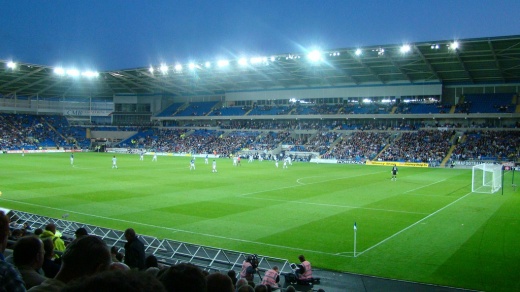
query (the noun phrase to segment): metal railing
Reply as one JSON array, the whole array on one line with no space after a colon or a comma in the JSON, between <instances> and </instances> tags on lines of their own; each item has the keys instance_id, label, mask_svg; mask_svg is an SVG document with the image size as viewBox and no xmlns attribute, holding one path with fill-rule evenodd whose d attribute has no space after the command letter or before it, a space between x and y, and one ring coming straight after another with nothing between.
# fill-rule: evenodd
<instances>
[{"instance_id":1,"label":"metal railing","mask_svg":"<svg viewBox=\"0 0 520 292\"><path fill-rule=\"evenodd\" d=\"M152 254L157 257L158 261L166 265L173 265L184 262L189 262L205 270L212 272L217 271L226 272L230 270L240 269L243 262L251 253L230 250L214 247L200 245L177 241L169 239L159 239L153 236L141 235L138 237L143 241L147 255ZM14 210L11 210L8 214L15 225L22 225L26 223L30 226L32 230L40 228L44 229L47 224L54 223L65 239L73 239L75 231L79 228L85 228L89 234L97 236L104 240L108 246L115 246L120 250L124 249L125 242L124 231L111 229L67 220L68 214L64 214L61 219L52 218ZM278 258L261 255L258 255L259 262L258 267L259 271L266 271L276 265L281 273L288 273L292 272L289 261L285 259Z\"/></svg>"}]
</instances>

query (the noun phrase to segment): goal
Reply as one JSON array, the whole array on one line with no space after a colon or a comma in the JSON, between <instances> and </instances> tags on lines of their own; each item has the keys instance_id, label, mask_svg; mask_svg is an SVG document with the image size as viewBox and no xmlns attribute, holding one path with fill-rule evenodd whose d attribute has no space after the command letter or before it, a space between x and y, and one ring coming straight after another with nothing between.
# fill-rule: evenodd
<instances>
[{"instance_id":1,"label":"goal","mask_svg":"<svg viewBox=\"0 0 520 292\"><path fill-rule=\"evenodd\" d=\"M497 192L502 186L502 165L498 165L485 163L473 166L472 171L472 192L481 193L487 193L491 194Z\"/></svg>"}]
</instances>

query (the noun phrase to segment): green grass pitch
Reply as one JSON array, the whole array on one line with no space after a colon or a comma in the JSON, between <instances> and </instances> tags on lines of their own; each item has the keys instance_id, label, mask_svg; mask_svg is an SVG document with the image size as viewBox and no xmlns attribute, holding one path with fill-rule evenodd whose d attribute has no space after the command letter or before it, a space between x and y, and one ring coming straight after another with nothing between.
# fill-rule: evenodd
<instances>
[{"instance_id":1,"label":"green grass pitch","mask_svg":"<svg viewBox=\"0 0 520 292\"><path fill-rule=\"evenodd\" d=\"M203 158L196 158L196 170L189 171L189 157L159 156L155 163L149 155L141 162L138 155L117 154L119 169L111 169L111 153L75 153L75 166L70 165L69 154L52 154L0 155L1 187L0 207L19 210L57 218L68 212L69 220L123 230L130 226L141 234L240 251L296 260L299 254L304 254L315 267L488 291L520 291L520 205L518 192L511 187L512 173L506 173L504 194L471 194L471 170L454 169L400 168L397 181L391 181L390 167L355 165L295 163L287 169L275 168L274 162L268 161L249 163L243 159L241 167L234 167L230 159L217 159L218 173L211 173L211 163L205 166ZM356 256L354 257L354 222L357 222Z\"/></svg>"}]
</instances>

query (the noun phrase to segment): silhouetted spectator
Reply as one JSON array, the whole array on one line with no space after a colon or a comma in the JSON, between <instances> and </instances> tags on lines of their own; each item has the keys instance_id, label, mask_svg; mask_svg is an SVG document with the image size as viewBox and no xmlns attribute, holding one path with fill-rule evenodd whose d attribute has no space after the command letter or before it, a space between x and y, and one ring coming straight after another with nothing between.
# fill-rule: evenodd
<instances>
[{"instance_id":1,"label":"silhouetted spectator","mask_svg":"<svg viewBox=\"0 0 520 292\"><path fill-rule=\"evenodd\" d=\"M236 273L234 270L229 270L227 273L227 274L230 278L231 279L234 286L236 289L236 284L237 280Z\"/></svg>"},{"instance_id":2,"label":"silhouetted spectator","mask_svg":"<svg viewBox=\"0 0 520 292\"><path fill-rule=\"evenodd\" d=\"M166 291L162 284L153 276L142 272L129 270L127 271L116 270L100 273L90 277L84 278L78 281L74 281L61 290L64 292L89 292L93 291L100 292L161 292Z\"/></svg>"},{"instance_id":3,"label":"silhouetted spectator","mask_svg":"<svg viewBox=\"0 0 520 292\"><path fill-rule=\"evenodd\" d=\"M110 265L109 270L122 270L120 271L132 270L127 265L121 262L112 262Z\"/></svg>"},{"instance_id":4,"label":"silhouetted spectator","mask_svg":"<svg viewBox=\"0 0 520 292\"><path fill-rule=\"evenodd\" d=\"M34 235L39 236L43 233L43 229L39 228L37 228L36 230L35 228Z\"/></svg>"},{"instance_id":5,"label":"silhouetted spectator","mask_svg":"<svg viewBox=\"0 0 520 292\"><path fill-rule=\"evenodd\" d=\"M58 273L54 279L46 279L41 285L31 288L30 291L45 292L60 291L68 283L79 278L96 274L100 272L108 270L111 262L110 252L105 242L97 236L85 236L73 241L67 248L63 254L61 267Z\"/></svg>"},{"instance_id":6,"label":"silhouetted spectator","mask_svg":"<svg viewBox=\"0 0 520 292\"><path fill-rule=\"evenodd\" d=\"M0 276L0 291L12 291L16 292L21 291L26 291L22 278L20 274L16 268L12 265L6 262L3 255L7 244L7 240L9 232L9 219L2 210L0 212Z\"/></svg>"},{"instance_id":7,"label":"silhouetted spectator","mask_svg":"<svg viewBox=\"0 0 520 292\"><path fill-rule=\"evenodd\" d=\"M271 291L269 287L263 284L258 284L260 285L256 285L254 289L255 292L269 292Z\"/></svg>"},{"instance_id":8,"label":"silhouetted spectator","mask_svg":"<svg viewBox=\"0 0 520 292\"><path fill-rule=\"evenodd\" d=\"M125 245L125 252L124 263L133 269L143 270L145 267L145 248L143 243L139 239L135 232L133 228L126 229L124 234L127 241Z\"/></svg>"},{"instance_id":9,"label":"silhouetted spectator","mask_svg":"<svg viewBox=\"0 0 520 292\"><path fill-rule=\"evenodd\" d=\"M146 269L152 267L159 267L158 261L156 257L154 255L150 255L146 257L145 262L145 267Z\"/></svg>"},{"instance_id":10,"label":"silhouetted spectator","mask_svg":"<svg viewBox=\"0 0 520 292\"><path fill-rule=\"evenodd\" d=\"M56 261L54 259L54 245L51 238L46 238L48 239L43 240L43 245L45 253L43 262L42 269L44 272L45 277L50 278L54 278L58 272L60 268L60 264Z\"/></svg>"},{"instance_id":11,"label":"silhouetted spectator","mask_svg":"<svg viewBox=\"0 0 520 292\"><path fill-rule=\"evenodd\" d=\"M239 278L241 279L238 279L235 285L235 286L237 290L241 287L243 286L247 286L249 285L248 281L244 278Z\"/></svg>"},{"instance_id":12,"label":"silhouetted spectator","mask_svg":"<svg viewBox=\"0 0 520 292\"><path fill-rule=\"evenodd\" d=\"M236 289L237 292L253 292L255 291L253 287L249 285L243 285Z\"/></svg>"},{"instance_id":13,"label":"silhouetted spectator","mask_svg":"<svg viewBox=\"0 0 520 292\"><path fill-rule=\"evenodd\" d=\"M120 262L120 261L117 257L118 252L118 248L116 246L112 246L110 250L112 261L113 262Z\"/></svg>"},{"instance_id":14,"label":"silhouetted spectator","mask_svg":"<svg viewBox=\"0 0 520 292\"><path fill-rule=\"evenodd\" d=\"M210 292L233 292L234 290L234 285L228 275L217 273L209 274L206 278L207 286L207 291Z\"/></svg>"},{"instance_id":15,"label":"silhouetted spectator","mask_svg":"<svg viewBox=\"0 0 520 292\"><path fill-rule=\"evenodd\" d=\"M42 283L46 278L37 272L42 266L44 259L44 253L45 253L42 241L37 236L27 236L19 239L16 243L13 249L13 260L15 265L20 273L25 284L26 289L29 289Z\"/></svg>"},{"instance_id":16,"label":"silhouetted spectator","mask_svg":"<svg viewBox=\"0 0 520 292\"><path fill-rule=\"evenodd\" d=\"M194 265L189 263L181 263L160 271L157 276L160 282L163 284L167 291L179 291L202 292L206 292L206 281L201 269Z\"/></svg>"},{"instance_id":17,"label":"silhouetted spectator","mask_svg":"<svg viewBox=\"0 0 520 292\"><path fill-rule=\"evenodd\" d=\"M87 230L85 228L81 227L82 228L78 228L75 232L75 237L78 238L82 236L87 236L88 234Z\"/></svg>"}]
</instances>

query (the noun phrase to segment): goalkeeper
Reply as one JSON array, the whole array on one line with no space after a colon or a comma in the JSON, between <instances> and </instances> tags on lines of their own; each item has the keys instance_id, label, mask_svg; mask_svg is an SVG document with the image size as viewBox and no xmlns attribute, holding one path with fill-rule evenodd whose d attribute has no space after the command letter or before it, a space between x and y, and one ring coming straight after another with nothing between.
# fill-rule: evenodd
<instances>
[{"instance_id":1,"label":"goalkeeper","mask_svg":"<svg viewBox=\"0 0 520 292\"><path fill-rule=\"evenodd\" d=\"M391 179L392 181L396 181L397 179L398 168L397 167L395 163L394 166L392 168L391 172L392 176Z\"/></svg>"}]
</instances>

